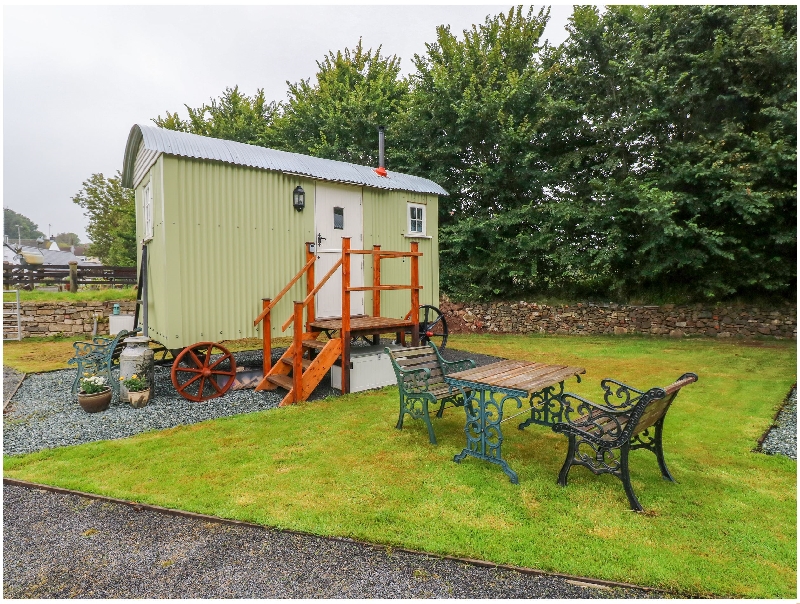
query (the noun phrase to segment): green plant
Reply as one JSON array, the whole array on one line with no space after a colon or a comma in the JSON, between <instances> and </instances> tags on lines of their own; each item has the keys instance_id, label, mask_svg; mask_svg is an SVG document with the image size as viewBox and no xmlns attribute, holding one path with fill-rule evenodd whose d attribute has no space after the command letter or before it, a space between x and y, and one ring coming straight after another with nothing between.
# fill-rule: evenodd
<instances>
[{"instance_id":1,"label":"green plant","mask_svg":"<svg viewBox=\"0 0 800 604\"><path fill-rule=\"evenodd\" d=\"M106 384L106 378L99 376L91 376L87 373L80 381L80 385L82 393L87 394L95 394L103 391L109 388Z\"/></svg>"},{"instance_id":2,"label":"green plant","mask_svg":"<svg viewBox=\"0 0 800 604\"><path fill-rule=\"evenodd\" d=\"M138 392L143 391L149 388L149 384L144 376L141 377L134 373L130 378L119 377L120 381L129 392Z\"/></svg>"}]
</instances>

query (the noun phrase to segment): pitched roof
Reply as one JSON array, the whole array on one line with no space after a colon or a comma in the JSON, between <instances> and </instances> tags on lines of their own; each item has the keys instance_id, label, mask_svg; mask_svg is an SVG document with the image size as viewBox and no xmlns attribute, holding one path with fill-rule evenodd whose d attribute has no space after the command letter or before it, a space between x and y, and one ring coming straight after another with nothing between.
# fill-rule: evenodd
<instances>
[{"instance_id":1,"label":"pitched roof","mask_svg":"<svg viewBox=\"0 0 800 604\"><path fill-rule=\"evenodd\" d=\"M226 140L212 138L145 125L136 124L131 129L126 147L123 165L122 187L133 188L138 184L133 172L140 180L161 154L210 160L299 175L322 180L367 186L387 190L396 190L443 195L448 194L441 186L428 179L387 170L388 177L378 176L372 167L325 159ZM146 153L146 164L143 169L135 164L139 153Z\"/></svg>"}]
</instances>

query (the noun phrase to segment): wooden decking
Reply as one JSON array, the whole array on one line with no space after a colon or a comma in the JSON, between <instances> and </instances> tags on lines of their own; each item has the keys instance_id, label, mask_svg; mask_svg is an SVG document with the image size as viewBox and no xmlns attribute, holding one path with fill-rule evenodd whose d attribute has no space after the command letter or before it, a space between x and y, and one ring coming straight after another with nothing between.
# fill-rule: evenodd
<instances>
[{"instance_id":1,"label":"wooden decking","mask_svg":"<svg viewBox=\"0 0 800 604\"><path fill-rule=\"evenodd\" d=\"M408 320L362 315L351 315L350 320L350 332L353 336L364 335L373 335L398 331L412 326L412 322ZM312 330L328 331L337 331L342 329L342 317L330 317L316 320L308 324Z\"/></svg>"}]
</instances>

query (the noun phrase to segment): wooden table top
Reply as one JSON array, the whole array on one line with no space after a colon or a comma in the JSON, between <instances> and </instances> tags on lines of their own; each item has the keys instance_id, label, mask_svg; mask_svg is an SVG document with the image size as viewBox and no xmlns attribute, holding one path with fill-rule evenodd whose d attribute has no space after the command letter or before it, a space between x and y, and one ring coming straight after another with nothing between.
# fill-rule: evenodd
<instances>
[{"instance_id":1,"label":"wooden table top","mask_svg":"<svg viewBox=\"0 0 800 604\"><path fill-rule=\"evenodd\" d=\"M506 360L455 373L449 374L446 378L453 379L505 389L525 391L530 395L545 388L563 381L568 378L586 373L584 368L514 360Z\"/></svg>"}]
</instances>

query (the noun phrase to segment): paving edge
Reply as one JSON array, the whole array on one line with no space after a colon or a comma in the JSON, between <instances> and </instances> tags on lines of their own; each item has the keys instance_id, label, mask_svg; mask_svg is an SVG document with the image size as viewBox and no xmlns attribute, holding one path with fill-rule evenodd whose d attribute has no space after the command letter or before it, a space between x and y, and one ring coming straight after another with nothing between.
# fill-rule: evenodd
<instances>
[{"instance_id":1,"label":"paving edge","mask_svg":"<svg viewBox=\"0 0 800 604\"><path fill-rule=\"evenodd\" d=\"M354 543L376 549L396 551L433 558L454 561L473 566L510 570L523 574L535 576L556 577L569 581L581 583L587 587L604 587L634 589L646 592L667 594L673 596L678 595L661 589L620 582L578 576L490 562L482 560L435 554L427 552L363 541L357 539L318 535L309 532L271 527L249 522L230 519L147 504L63 488L4 477L2 484L30 489L37 489L55 493L82 497L131 507L136 511L146 511L227 525L239 526L268 531L311 537L344 543Z\"/></svg>"},{"instance_id":2,"label":"paving edge","mask_svg":"<svg viewBox=\"0 0 800 604\"><path fill-rule=\"evenodd\" d=\"M14 396L28 374L22 373L20 378L13 390L10 394L7 400L4 400L3 409L3 413L6 412Z\"/></svg>"}]
</instances>

